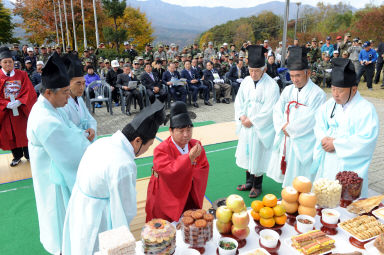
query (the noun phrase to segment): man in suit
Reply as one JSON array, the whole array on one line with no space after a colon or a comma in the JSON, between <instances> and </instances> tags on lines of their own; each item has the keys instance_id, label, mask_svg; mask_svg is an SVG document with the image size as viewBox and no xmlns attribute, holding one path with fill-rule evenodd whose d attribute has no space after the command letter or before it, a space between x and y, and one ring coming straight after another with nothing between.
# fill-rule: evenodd
<instances>
[{"instance_id":1,"label":"man in suit","mask_svg":"<svg viewBox=\"0 0 384 255\"><path fill-rule=\"evenodd\" d=\"M154 67L152 71L154 73L158 76L156 77L162 77L164 72L165 72L165 70L162 66L162 62L161 60L157 60L155 63Z\"/></svg>"},{"instance_id":2,"label":"man in suit","mask_svg":"<svg viewBox=\"0 0 384 255\"><path fill-rule=\"evenodd\" d=\"M117 78L116 87L122 89L123 95L123 96L127 98L126 103L126 113L128 116L131 115L130 110L130 106L133 98L137 99L140 109L141 111L143 108L143 100L142 95L138 89L136 88L129 88L128 85L130 81L137 81L137 79L134 75L131 69L129 64L124 64L123 67L123 73L117 75Z\"/></svg>"},{"instance_id":3,"label":"man in suit","mask_svg":"<svg viewBox=\"0 0 384 255\"><path fill-rule=\"evenodd\" d=\"M204 84L208 86L210 82L214 82L214 88L216 92L216 100L218 104L220 101L221 93L221 89L225 90L224 91L224 98L221 102L228 104L230 103L230 99L231 87L230 85L223 82L217 71L218 70L213 69L213 63L209 60L206 65L206 69L203 72L203 74ZM216 74L219 76L219 80L214 77L214 74Z\"/></svg>"},{"instance_id":4,"label":"man in suit","mask_svg":"<svg viewBox=\"0 0 384 255\"><path fill-rule=\"evenodd\" d=\"M188 86L189 88L192 92L192 96L193 106L197 108L200 106L197 103L197 97L199 90L202 90L204 95L204 103L205 105L212 106L212 105L209 101L209 91L208 86L204 85L198 77L198 73L191 68L191 63L188 59L185 63L185 68L181 73L181 78L183 78L187 79Z\"/></svg>"},{"instance_id":5,"label":"man in suit","mask_svg":"<svg viewBox=\"0 0 384 255\"><path fill-rule=\"evenodd\" d=\"M238 60L237 63L230 68L228 76L228 79L232 81L232 85L234 89L236 94L237 94L237 92L243 79L247 76L247 72L244 66L243 67L243 62L242 60Z\"/></svg>"},{"instance_id":6,"label":"man in suit","mask_svg":"<svg viewBox=\"0 0 384 255\"><path fill-rule=\"evenodd\" d=\"M175 101L181 101L186 102L186 96L187 92L185 87L181 85L178 85L174 84L174 80L178 80L180 79L180 75L178 71L176 69L175 63L172 62L168 64L168 70L163 74L162 79L163 84L167 85L172 96Z\"/></svg>"},{"instance_id":7,"label":"man in suit","mask_svg":"<svg viewBox=\"0 0 384 255\"><path fill-rule=\"evenodd\" d=\"M383 63L384 49L384 42L381 42L378 46L378 51L377 49L378 56L376 68L376 75L374 81L375 85L376 84L379 82L380 78L380 74L383 67ZM384 85L384 81L382 87L383 89Z\"/></svg>"},{"instance_id":8,"label":"man in suit","mask_svg":"<svg viewBox=\"0 0 384 255\"><path fill-rule=\"evenodd\" d=\"M152 72L152 68L151 64L147 63L145 66L145 72L141 75L140 79L142 84L146 87L146 92L148 96L151 103L155 101L156 97L162 102L166 101L167 93L164 88L162 88L161 80L160 79L156 74Z\"/></svg>"},{"instance_id":9,"label":"man in suit","mask_svg":"<svg viewBox=\"0 0 384 255\"><path fill-rule=\"evenodd\" d=\"M203 75L203 71L202 70L198 65L198 58L196 55L193 60L191 62L191 69L195 71L196 77L197 79L201 79Z\"/></svg>"}]
</instances>

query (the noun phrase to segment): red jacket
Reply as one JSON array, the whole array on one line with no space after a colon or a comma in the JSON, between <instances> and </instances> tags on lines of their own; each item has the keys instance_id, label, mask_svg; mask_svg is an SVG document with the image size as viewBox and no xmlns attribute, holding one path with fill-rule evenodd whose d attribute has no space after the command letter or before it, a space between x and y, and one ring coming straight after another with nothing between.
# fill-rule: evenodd
<instances>
[{"instance_id":1,"label":"red jacket","mask_svg":"<svg viewBox=\"0 0 384 255\"><path fill-rule=\"evenodd\" d=\"M201 209L202 207L208 179L209 169L209 164L203 147L195 165L192 165L188 154L182 155L172 141L171 136L155 148L154 153L153 168L158 176L152 175L148 186L146 208L146 220L147 222L154 218L159 218L167 220L171 222L179 220L183 212L190 209ZM187 146L191 149L196 143L200 143L199 141L192 139Z\"/></svg>"},{"instance_id":2,"label":"red jacket","mask_svg":"<svg viewBox=\"0 0 384 255\"><path fill-rule=\"evenodd\" d=\"M29 146L26 133L28 117L32 107L36 101L37 96L34 88L26 72L15 69L15 75L11 77L6 76L0 68L0 148L4 150L10 150L16 148ZM19 100L22 104L17 108L20 116L13 116L12 109L8 109L7 105L10 101L10 94L14 94L15 100Z\"/></svg>"}]
</instances>

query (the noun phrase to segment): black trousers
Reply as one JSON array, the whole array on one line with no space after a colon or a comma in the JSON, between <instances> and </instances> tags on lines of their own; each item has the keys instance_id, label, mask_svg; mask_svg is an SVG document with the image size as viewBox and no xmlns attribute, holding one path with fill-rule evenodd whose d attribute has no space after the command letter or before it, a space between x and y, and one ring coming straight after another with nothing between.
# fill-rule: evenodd
<instances>
[{"instance_id":1,"label":"black trousers","mask_svg":"<svg viewBox=\"0 0 384 255\"><path fill-rule=\"evenodd\" d=\"M127 111L130 111L130 107L132 102L132 99L137 99L140 109L141 111L143 108L143 97L139 90L135 89L133 90L125 90L124 89L123 94L126 99L126 103Z\"/></svg>"},{"instance_id":2,"label":"black trousers","mask_svg":"<svg viewBox=\"0 0 384 255\"><path fill-rule=\"evenodd\" d=\"M362 65L357 75L357 83L359 83L361 78L364 75L362 74L366 74L367 83L367 87L370 88L372 88L372 84L374 72L374 69L375 67L373 63L372 64L366 65Z\"/></svg>"},{"instance_id":3,"label":"black trousers","mask_svg":"<svg viewBox=\"0 0 384 255\"><path fill-rule=\"evenodd\" d=\"M165 102L167 97L167 93L165 89L161 88L159 92L155 94L153 91L153 89L146 89L147 94L151 103L153 103L157 97L161 102Z\"/></svg>"},{"instance_id":4,"label":"black trousers","mask_svg":"<svg viewBox=\"0 0 384 255\"><path fill-rule=\"evenodd\" d=\"M380 79L380 75L383 67L384 62L379 63L379 61L376 65L376 74L374 79L374 83L376 84L378 83Z\"/></svg>"},{"instance_id":5,"label":"black trousers","mask_svg":"<svg viewBox=\"0 0 384 255\"><path fill-rule=\"evenodd\" d=\"M27 159L29 159L29 154L28 147L18 147L20 148L16 148L11 150L12 152L13 158L17 160L23 157L23 156Z\"/></svg>"}]
</instances>

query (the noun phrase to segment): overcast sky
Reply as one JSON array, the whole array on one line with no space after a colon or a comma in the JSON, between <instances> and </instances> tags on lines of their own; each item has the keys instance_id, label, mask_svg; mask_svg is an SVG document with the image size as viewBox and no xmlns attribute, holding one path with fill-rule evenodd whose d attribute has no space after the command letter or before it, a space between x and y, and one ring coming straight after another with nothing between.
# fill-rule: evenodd
<instances>
[{"instance_id":1,"label":"overcast sky","mask_svg":"<svg viewBox=\"0 0 384 255\"><path fill-rule=\"evenodd\" d=\"M211 7L222 6L234 8L252 7L259 4L270 2L272 0L161 0L164 2L175 4L183 6L204 6ZM345 3L348 3L357 8L363 8L367 4L371 2L371 0L341 0ZM290 2L301 2L305 4L314 5L318 2L322 2L335 4L340 1L336 0L326 0L322 1L310 0L300 0L292 1ZM383 0L375 0L373 1L376 5L384 2Z\"/></svg>"}]
</instances>

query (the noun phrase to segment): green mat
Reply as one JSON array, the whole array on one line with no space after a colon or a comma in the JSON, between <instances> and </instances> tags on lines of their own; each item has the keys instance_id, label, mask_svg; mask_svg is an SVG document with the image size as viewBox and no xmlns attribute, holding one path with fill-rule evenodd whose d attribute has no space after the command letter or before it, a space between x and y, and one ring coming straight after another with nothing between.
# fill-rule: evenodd
<instances>
[{"instance_id":1,"label":"green mat","mask_svg":"<svg viewBox=\"0 0 384 255\"><path fill-rule=\"evenodd\" d=\"M36 208L32 184L32 180L26 180L5 184L0 185L0 230L0 255L43 254L47 254L44 250L39 240L39 232ZM206 151L208 160L210 164L210 171L206 193L206 197L212 202L220 198L225 197L231 194L238 194L242 196L248 207L253 200L248 197L248 192L241 192L236 190L236 186L245 182L245 171L236 167L234 154L236 149L237 141L229 142L206 146L204 147ZM138 174L138 178L150 176L152 164L152 157L150 157L136 160ZM264 176L263 187L263 194L272 193L280 197L281 185Z\"/></svg>"}]
</instances>

